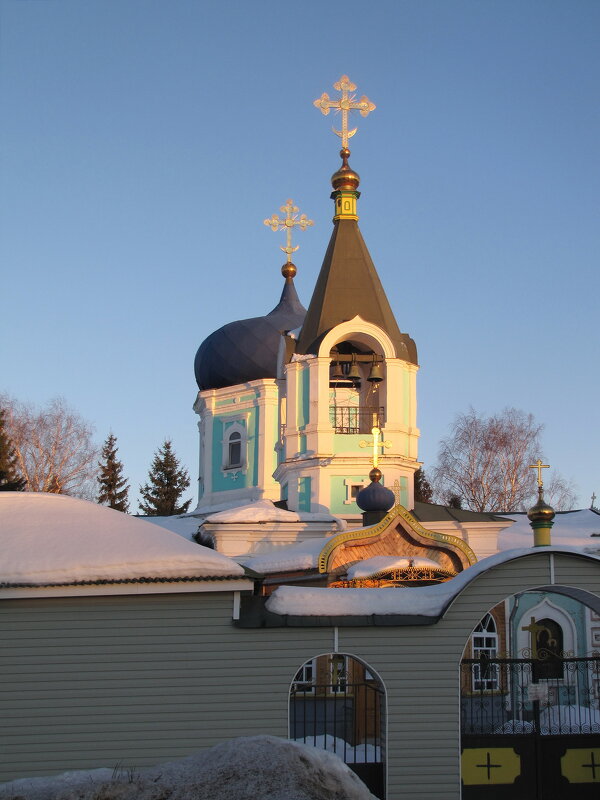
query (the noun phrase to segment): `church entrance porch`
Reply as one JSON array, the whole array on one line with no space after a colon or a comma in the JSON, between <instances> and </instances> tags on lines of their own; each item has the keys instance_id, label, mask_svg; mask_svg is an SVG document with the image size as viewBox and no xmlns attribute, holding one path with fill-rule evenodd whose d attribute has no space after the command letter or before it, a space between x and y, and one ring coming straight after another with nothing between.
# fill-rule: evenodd
<instances>
[{"instance_id":1,"label":"church entrance porch","mask_svg":"<svg viewBox=\"0 0 600 800\"><path fill-rule=\"evenodd\" d=\"M484 651L476 658L464 658L461 665L462 800L596 800L600 794L600 716L598 692L600 684L600 653L589 657L567 657L549 647L534 653L535 657L509 658L489 658Z\"/></svg>"}]
</instances>

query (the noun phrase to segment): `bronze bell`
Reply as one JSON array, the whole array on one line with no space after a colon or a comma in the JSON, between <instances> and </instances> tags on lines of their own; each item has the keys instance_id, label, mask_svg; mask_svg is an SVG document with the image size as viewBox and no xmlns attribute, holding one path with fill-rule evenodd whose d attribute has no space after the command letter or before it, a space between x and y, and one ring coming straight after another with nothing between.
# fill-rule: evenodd
<instances>
[{"instance_id":1,"label":"bronze bell","mask_svg":"<svg viewBox=\"0 0 600 800\"><path fill-rule=\"evenodd\" d=\"M351 364L348 373L348 378L354 381L359 381L361 377L360 372L358 365L356 361L355 355L353 355Z\"/></svg>"},{"instance_id":2,"label":"bronze bell","mask_svg":"<svg viewBox=\"0 0 600 800\"><path fill-rule=\"evenodd\" d=\"M339 362L335 361L331 363L330 376L330 380L341 380L345 378L342 366Z\"/></svg>"},{"instance_id":3,"label":"bronze bell","mask_svg":"<svg viewBox=\"0 0 600 800\"><path fill-rule=\"evenodd\" d=\"M383 375L381 366L381 362L377 361L374 356L370 372L367 380L372 383L378 383L383 381Z\"/></svg>"}]
</instances>

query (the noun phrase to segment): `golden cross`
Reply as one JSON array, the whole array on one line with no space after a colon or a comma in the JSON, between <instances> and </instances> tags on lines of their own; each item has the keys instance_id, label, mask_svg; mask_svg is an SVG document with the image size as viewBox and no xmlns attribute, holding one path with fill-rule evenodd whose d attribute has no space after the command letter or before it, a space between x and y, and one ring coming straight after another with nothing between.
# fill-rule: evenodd
<instances>
[{"instance_id":1,"label":"golden cross","mask_svg":"<svg viewBox=\"0 0 600 800\"><path fill-rule=\"evenodd\" d=\"M399 480L395 479L392 489L395 497L395 504L400 506L401 492L401 488Z\"/></svg>"},{"instance_id":2,"label":"golden cross","mask_svg":"<svg viewBox=\"0 0 600 800\"><path fill-rule=\"evenodd\" d=\"M314 221L307 219L307 214L302 214L298 217L299 208L295 206L292 199L288 199L285 205L280 207L280 211L286 214L285 218L281 219L278 214L273 214L271 218L264 220L264 224L270 227L274 232L286 230L287 241L285 247L282 246L279 248L287 254L287 263L291 263L291 255L299 249L299 246L292 247L292 232L294 227L297 226L302 230L314 225Z\"/></svg>"},{"instance_id":3,"label":"golden cross","mask_svg":"<svg viewBox=\"0 0 600 800\"><path fill-rule=\"evenodd\" d=\"M543 483L541 475L541 470L545 468L550 468L550 465L544 465L539 458L535 464L529 465L529 468L536 469L538 472L537 483L539 487L543 487Z\"/></svg>"},{"instance_id":4,"label":"golden cross","mask_svg":"<svg viewBox=\"0 0 600 800\"><path fill-rule=\"evenodd\" d=\"M333 128L334 133L342 138L342 148L348 148L348 139L355 135L357 129L348 130L348 115L350 111L358 110L363 118L377 107L364 94L357 102L355 93L357 87L349 79L347 75L343 75L338 82L334 84L334 88L342 93L340 98L336 101L330 99L328 93L323 93L321 97L314 101L315 107L319 108L324 115L328 115L332 108L341 112L342 118L342 130L339 131Z\"/></svg>"},{"instance_id":5,"label":"golden cross","mask_svg":"<svg viewBox=\"0 0 600 800\"><path fill-rule=\"evenodd\" d=\"M369 442L363 440L358 443L361 448L372 447L373 449L373 467L378 468L379 448L391 448L391 442L387 441L380 441L381 431L376 425L372 429L373 442Z\"/></svg>"}]
</instances>

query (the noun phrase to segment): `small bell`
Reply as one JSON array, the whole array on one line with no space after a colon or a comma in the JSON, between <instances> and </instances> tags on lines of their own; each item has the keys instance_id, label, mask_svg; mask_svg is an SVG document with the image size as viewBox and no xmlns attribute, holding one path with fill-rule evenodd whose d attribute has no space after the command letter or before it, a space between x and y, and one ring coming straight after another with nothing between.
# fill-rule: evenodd
<instances>
[{"instance_id":1,"label":"small bell","mask_svg":"<svg viewBox=\"0 0 600 800\"><path fill-rule=\"evenodd\" d=\"M372 383L378 383L383 381L383 376L382 371L381 364L374 356L372 365L367 380Z\"/></svg>"},{"instance_id":2,"label":"small bell","mask_svg":"<svg viewBox=\"0 0 600 800\"><path fill-rule=\"evenodd\" d=\"M348 373L348 378L354 381L359 381L361 377L359 368L354 354L353 355L351 364Z\"/></svg>"},{"instance_id":3,"label":"small bell","mask_svg":"<svg viewBox=\"0 0 600 800\"><path fill-rule=\"evenodd\" d=\"M343 380L345 376L343 370L342 366L339 362L335 361L331 363L330 374L330 379L336 381Z\"/></svg>"}]
</instances>

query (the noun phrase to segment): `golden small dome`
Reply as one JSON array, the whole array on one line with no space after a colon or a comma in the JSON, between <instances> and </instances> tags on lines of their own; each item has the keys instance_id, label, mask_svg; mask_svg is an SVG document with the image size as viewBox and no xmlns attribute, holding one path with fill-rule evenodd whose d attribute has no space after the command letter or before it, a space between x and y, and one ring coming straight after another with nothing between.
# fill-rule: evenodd
<instances>
[{"instance_id":1,"label":"golden small dome","mask_svg":"<svg viewBox=\"0 0 600 800\"><path fill-rule=\"evenodd\" d=\"M355 190L359 187L360 179L358 174L348 166L348 159L351 151L347 148L343 148L340 152L340 156L343 162L339 170L332 175L331 182L334 190Z\"/></svg>"},{"instance_id":2,"label":"golden small dome","mask_svg":"<svg viewBox=\"0 0 600 800\"><path fill-rule=\"evenodd\" d=\"M555 512L553 508L544 501L543 492L543 487L539 486L538 489L538 501L527 513L530 522L540 522L544 521L549 522L553 520L555 516Z\"/></svg>"},{"instance_id":3,"label":"golden small dome","mask_svg":"<svg viewBox=\"0 0 600 800\"><path fill-rule=\"evenodd\" d=\"M281 267L281 272L284 278L289 279L294 278L297 273L297 269L295 265L291 262L287 262Z\"/></svg>"},{"instance_id":4,"label":"golden small dome","mask_svg":"<svg viewBox=\"0 0 600 800\"><path fill-rule=\"evenodd\" d=\"M369 477L372 482L378 482L381 480L382 474L380 470L376 467L374 467L369 473Z\"/></svg>"}]
</instances>

